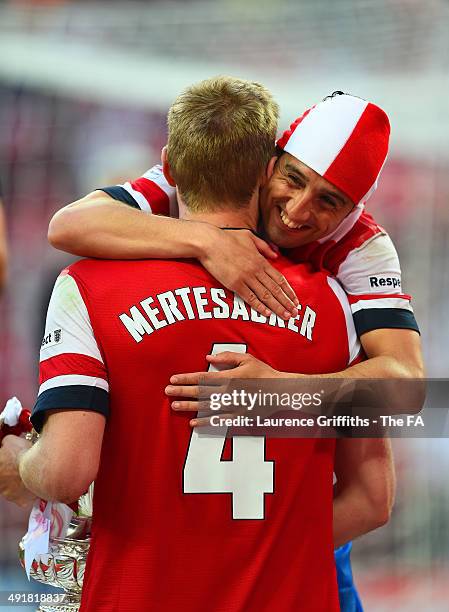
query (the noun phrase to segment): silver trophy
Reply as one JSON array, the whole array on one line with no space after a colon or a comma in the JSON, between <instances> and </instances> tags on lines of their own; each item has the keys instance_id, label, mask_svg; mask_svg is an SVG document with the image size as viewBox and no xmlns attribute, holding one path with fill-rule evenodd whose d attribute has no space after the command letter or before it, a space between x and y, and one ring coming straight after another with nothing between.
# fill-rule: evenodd
<instances>
[{"instance_id":1,"label":"silver trophy","mask_svg":"<svg viewBox=\"0 0 449 612\"><path fill-rule=\"evenodd\" d=\"M37 612L79 612L86 561L90 543L92 512L93 482L88 492L79 499L77 512L71 519L64 537L50 537L49 544L49 551L47 555L40 555L32 564L30 576L37 581L51 586L64 589L65 594L51 602L42 602ZM25 567L24 559L25 553L23 538L19 545L19 556L21 564Z\"/></svg>"},{"instance_id":2,"label":"silver trophy","mask_svg":"<svg viewBox=\"0 0 449 612\"><path fill-rule=\"evenodd\" d=\"M89 550L92 519L92 503L94 487L94 482L89 487L88 492L81 496L78 502L78 510L72 517L68 525L62 532L61 537L52 535L57 529L50 530L49 550L47 555L40 555L36 560L35 558L31 567L30 576L36 581L65 590L65 594L51 602L42 602L36 612L78 612L80 607L86 561ZM25 537L19 542L19 557L21 565L25 568ZM55 511L52 515L52 522L61 522L62 512L58 514L58 508L63 504L54 504ZM26 437L33 442L38 438L34 431Z\"/></svg>"},{"instance_id":3,"label":"silver trophy","mask_svg":"<svg viewBox=\"0 0 449 612\"><path fill-rule=\"evenodd\" d=\"M92 505L94 484L92 482L87 493L78 500L77 510L73 516L69 508L64 504L52 504L51 524L48 553L35 558L31 567L30 576L37 581L55 587L64 589L65 594L44 594L37 612L77 612L80 607L81 597L86 561L90 545L92 514ZM9 400L0 415L0 441L5 434L21 435L26 433L26 438L34 444L39 436L32 428L29 420L30 412L23 409L19 400L14 397ZM19 542L19 557L21 564L25 569L25 548L27 535Z\"/></svg>"}]
</instances>

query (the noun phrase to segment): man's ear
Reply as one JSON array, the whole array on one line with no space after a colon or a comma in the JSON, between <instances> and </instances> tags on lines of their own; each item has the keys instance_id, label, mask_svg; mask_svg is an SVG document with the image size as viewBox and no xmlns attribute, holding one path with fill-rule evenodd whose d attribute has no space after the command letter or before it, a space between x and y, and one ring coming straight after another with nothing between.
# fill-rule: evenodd
<instances>
[{"instance_id":1,"label":"man's ear","mask_svg":"<svg viewBox=\"0 0 449 612\"><path fill-rule=\"evenodd\" d=\"M273 156L270 160L267 166L266 171L266 176L265 180L266 182L270 179L273 174L275 165L278 159L278 157L277 156Z\"/></svg>"},{"instance_id":2,"label":"man's ear","mask_svg":"<svg viewBox=\"0 0 449 612\"><path fill-rule=\"evenodd\" d=\"M167 181L171 186L175 187L176 183L173 178L171 174L170 166L169 165L167 155L167 146L164 146L161 152L161 161L162 163L163 173Z\"/></svg>"}]
</instances>

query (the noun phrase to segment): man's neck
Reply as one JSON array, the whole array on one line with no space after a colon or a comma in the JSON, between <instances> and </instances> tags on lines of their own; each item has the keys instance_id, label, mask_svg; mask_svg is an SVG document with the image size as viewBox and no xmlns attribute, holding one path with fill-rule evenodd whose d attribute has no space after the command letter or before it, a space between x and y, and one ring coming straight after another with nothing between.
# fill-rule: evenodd
<instances>
[{"instance_id":1,"label":"man's neck","mask_svg":"<svg viewBox=\"0 0 449 612\"><path fill-rule=\"evenodd\" d=\"M258 199L256 193L247 207L238 209L234 208L226 209L223 205L223 209L212 211L194 212L190 211L183 205L180 206L180 218L187 220L206 222L221 228L244 228L252 230L257 230L258 216L259 216L258 207Z\"/></svg>"}]
</instances>

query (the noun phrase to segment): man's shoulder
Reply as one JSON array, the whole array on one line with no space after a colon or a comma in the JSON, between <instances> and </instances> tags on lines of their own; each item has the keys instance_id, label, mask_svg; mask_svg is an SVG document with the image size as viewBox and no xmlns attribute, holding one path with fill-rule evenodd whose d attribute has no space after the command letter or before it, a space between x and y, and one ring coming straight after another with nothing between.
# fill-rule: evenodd
<instances>
[{"instance_id":1,"label":"man's shoulder","mask_svg":"<svg viewBox=\"0 0 449 612\"><path fill-rule=\"evenodd\" d=\"M178 283L187 281L201 284L214 282L212 277L198 261L191 259L171 260L158 259L126 260L103 260L86 258L78 261L66 268L61 274L66 274L72 277L80 287L88 288L90 293L97 294L104 290L116 290L119 286L128 287L133 284L145 285L149 287L159 287L173 282Z\"/></svg>"},{"instance_id":2,"label":"man's shoulder","mask_svg":"<svg viewBox=\"0 0 449 612\"><path fill-rule=\"evenodd\" d=\"M351 229L336 245L336 246L340 245L345 246L349 251L360 247L368 241L379 235L386 235L387 233L383 227L376 222L372 215L364 211Z\"/></svg>"},{"instance_id":3,"label":"man's shoulder","mask_svg":"<svg viewBox=\"0 0 449 612\"><path fill-rule=\"evenodd\" d=\"M126 266L122 265L122 262L118 260L104 260L87 258L83 258L73 263L62 270L60 274L60 278L66 276L72 278L79 285L87 285L92 284L93 286L97 285L99 279L112 279L119 280L121 274L125 274L125 270Z\"/></svg>"},{"instance_id":4,"label":"man's shoulder","mask_svg":"<svg viewBox=\"0 0 449 612\"><path fill-rule=\"evenodd\" d=\"M174 286L179 287L187 286L192 287L223 287L199 262L193 259L171 260L112 260L82 259L65 269L62 274L67 274L75 280L83 296L97 299L117 292L117 288L126 288L126 293L132 292L131 287L144 289L148 291L165 291ZM317 270L308 262L296 263L280 254L277 260L269 262L282 273L294 289L314 295L327 288L329 273L325 270Z\"/></svg>"},{"instance_id":5,"label":"man's shoulder","mask_svg":"<svg viewBox=\"0 0 449 612\"><path fill-rule=\"evenodd\" d=\"M288 278L312 278L317 279L321 278L324 279L329 275L327 271L322 269L317 269L309 260L301 260L297 261L293 258L280 254L276 260L271 260L270 264Z\"/></svg>"},{"instance_id":6,"label":"man's shoulder","mask_svg":"<svg viewBox=\"0 0 449 612\"><path fill-rule=\"evenodd\" d=\"M102 259L84 258L77 261L64 269L62 273L74 275L85 275L97 273L115 273L121 271L128 273L135 271L138 274L147 269L152 270L162 269L163 270L171 269L176 270L198 269L202 270L203 268L195 259L142 259L130 260L118 259L112 260Z\"/></svg>"},{"instance_id":7,"label":"man's shoulder","mask_svg":"<svg viewBox=\"0 0 449 612\"><path fill-rule=\"evenodd\" d=\"M355 255L371 243L378 240L382 237L391 243L387 233L383 227L376 222L370 214L363 212L352 228L336 242L332 241L322 243L313 255L319 262L320 266L326 269L333 275L338 276L340 267L351 255Z\"/></svg>"},{"instance_id":8,"label":"man's shoulder","mask_svg":"<svg viewBox=\"0 0 449 612\"><path fill-rule=\"evenodd\" d=\"M325 267L333 274L337 276L343 264L350 261L359 262L358 267L363 261L365 265L369 261L375 259L382 273L382 267L385 262L390 260L392 256L397 259L397 255L394 245L385 229L375 221L373 217L365 211L356 222L351 230L336 243L330 245L325 254L323 261Z\"/></svg>"},{"instance_id":9,"label":"man's shoulder","mask_svg":"<svg viewBox=\"0 0 449 612\"><path fill-rule=\"evenodd\" d=\"M333 275L326 268L314 264L313 258L309 259L292 257L292 258L280 255L277 260L270 262L277 270L283 274L291 286L296 290L300 288L302 293L309 290L314 292L328 286L328 278Z\"/></svg>"}]
</instances>

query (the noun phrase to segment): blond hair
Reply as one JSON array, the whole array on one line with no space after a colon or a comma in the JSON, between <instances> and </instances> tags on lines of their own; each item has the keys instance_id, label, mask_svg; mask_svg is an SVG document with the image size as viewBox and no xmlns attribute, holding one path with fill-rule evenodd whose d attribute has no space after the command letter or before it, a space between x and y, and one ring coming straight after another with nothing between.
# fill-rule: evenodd
<instances>
[{"instance_id":1,"label":"blond hair","mask_svg":"<svg viewBox=\"0 0 449 612\"><path fill-rule=\"evenodd\" d=\"M171 172L186 205L192 211L217 210L224 204L228 207L239 208L247 205L269 160L273 156L279 109L270 92L262 84L226 76L205 80L188 88L180 94L171 107L168 114L168 130L167 157Z\"/></svg>"}]
</instances>

